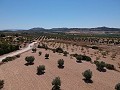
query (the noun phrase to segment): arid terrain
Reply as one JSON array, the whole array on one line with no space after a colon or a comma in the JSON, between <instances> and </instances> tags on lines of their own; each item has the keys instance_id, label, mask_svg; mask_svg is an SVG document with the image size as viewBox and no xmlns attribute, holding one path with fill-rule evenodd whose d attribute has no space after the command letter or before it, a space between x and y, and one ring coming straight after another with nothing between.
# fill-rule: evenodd
<instances>
[{"instance_id":1,"label":"arid terrain","mask_svg":"<svg viewBox=\"0 0 120 90\"><path fill-rule=\"evenodd\" d=\"M112 61L111 54L112 56L112 52L108 52L110 53L104 57L103 56L100 52L100 51L93 49L89 48L87 49L84 47L74 45L70 45L63 43L56 43L53 45L51 45L55 42L48 42L47 45L52 48L56 48L60 46L61 47L65 50L69 52L69 55L65 56L64 57L62 53L52 53L54 52L50 50L46 50L42 48L37 48L36 54L35 52L34 54L31 50L24 53L20 55L20 58L18 58L13 61L11 61L1 65L0 68L0 79L4 80L5 82L3 90L50 90L52 89L52 85L51 83L54 78L58 76L60 77L61 81L61 90L113 90L115 89L115 85L120 82L120 69L118 65L118 64L120 61L120 54L117 54L115 58ZM97 70L96 69L96 65L92 63L84 61L81 62L83 63L78 63L76 62L76 58L70 56L70 54L74 54L75 53L80 54L84 54L91 57L93 63L96 59L96 57L99 57L99 61L103 61L110 64L113 64L117 70L118 71L110 70L106 69L106 72L100 72ZM90 83L85 83L83 79L84 79L82 72L83 72L88 69L89 69L92 71L93 75L92 80L94 82ZM34 64L32 65L26 66L25 63L26 65L25 57L28 56L34 56L35 58ZM37 75L37 66L39 66L40 65L45 65L45 67L46 69L44 74L42 75ZM58 59L63 59L65 64L63 69L59 69L57 63ZM45 54L48 53L49 55L49 59L45 59ZM42 53L42 55L40 57L38 53L40 50Z\"/></svg>"}]
</instances>

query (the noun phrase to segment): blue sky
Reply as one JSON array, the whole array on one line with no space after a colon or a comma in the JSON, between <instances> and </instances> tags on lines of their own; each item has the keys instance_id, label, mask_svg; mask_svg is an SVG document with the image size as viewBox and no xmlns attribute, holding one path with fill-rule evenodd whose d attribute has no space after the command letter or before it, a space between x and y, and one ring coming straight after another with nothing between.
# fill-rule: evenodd
<instances>
[{"instance_id":1,"label":"blue sky","mask_svg":"<svg viewBox=\"0 0 120 90\"><path fill-rule=\"evenodd\" d=\"M51 28L62 27L98 27L103 26L112 27L116 27L120 28L120 0L0 0L0 29L27 29L35 27Z\"/></svg>"}]
</instances>

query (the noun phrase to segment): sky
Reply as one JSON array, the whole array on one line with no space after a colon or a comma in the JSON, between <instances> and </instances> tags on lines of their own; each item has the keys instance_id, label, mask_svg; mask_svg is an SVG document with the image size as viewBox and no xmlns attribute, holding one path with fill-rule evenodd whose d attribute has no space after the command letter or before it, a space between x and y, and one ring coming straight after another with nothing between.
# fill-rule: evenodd
<instances>
[{"instance_id":1,"label":"sky","mask_svg":"<svg viewBox=\"0 0 120 90\"><path fill-rule=\"evenodd\" d=\"M99 27L103 26L110 27L115 27L120 28L120 0L0 0L0 30L7 29L29 29L34 27L53 28L61 28L65 27L72 28L82 28Z\"/></svg>"}]
</instances>

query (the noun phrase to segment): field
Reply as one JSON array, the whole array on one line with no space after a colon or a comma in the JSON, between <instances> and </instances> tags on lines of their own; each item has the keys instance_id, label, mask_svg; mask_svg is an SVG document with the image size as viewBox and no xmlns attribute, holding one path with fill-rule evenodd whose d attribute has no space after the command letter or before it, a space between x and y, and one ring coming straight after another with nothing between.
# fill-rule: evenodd
<instances>
[{"instance_id":1,"label":"field","mask_svg":"<svg viewBox=\"0 0 120 90\"><path fill-rule=\"evenodd\" d=\"M120 82L120 51L119 53L120 48L118 42L119 44L119 38L114 37L114 38L109 37L109 38L99 36L97 37L86 37L86 36L78 38L79 34L74 37L72 35L60 34L59 35L53 34L44 34L40 36L36 35L33 39L33 40L38 42L39 43L33 47L36 48L36 52L33 53L32 50L30 50L26 52L21 54L19 58L17 58L13 61L5 62L1 65L0 66L0 79L4 81L4 85L3 90L51 90L53 86L52 87L52 82L54 78L59 76L61 81L61 90L115 90L115 85ZM115 69L114 70L110 70L105 67L105 71L100 72L102 71L97 70L96 66L93 61L103 61L108 64L114 65ZM91 62L83 60L82 61L81 63L76 62L76 57L71 56L74 54L78 54L88 56L91 58ZM93 75L90 83L86 83L82 74L85 70L88 70L89 68L92 72L92 76ZM37 75L37 67L40 65L45 65L45 73L41 75ZM35 59L33 65L27 65L25 59L28 56L34 56ZM65 56L61 53L53 52L54 48L55 49L59 47L63 49L63 50L68 52L67 56ZM64 68L58 68L58 60L63 58L64 62ZM49 54L49 59L45 59L45 53ZM99 48L97 49L92 49L92 46L96 46ZM43 46L41 45L44 45L48 47L39 47L38 49L38 45ZM39 55L39 51L43 52L41 53L43 54ZM106 42L104 41L107 40ZM113 40L112 42L110 41Z\"/></svg>"}]
</instances>

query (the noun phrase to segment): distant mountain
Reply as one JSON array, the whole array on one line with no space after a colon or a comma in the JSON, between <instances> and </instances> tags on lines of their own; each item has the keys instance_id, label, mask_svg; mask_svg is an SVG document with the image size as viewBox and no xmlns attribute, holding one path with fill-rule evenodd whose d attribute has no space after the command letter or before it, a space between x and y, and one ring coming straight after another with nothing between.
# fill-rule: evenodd
<instances>
[{"instance_id":1,"label":"distant mountain","mask_svg":"<svg viewBox=\"0 0 120 90\"><path fill-rule=\"evenodd\" d=\"M115 28L103 27L99 27L95 28L91 28L90 30L97 31L120 31L120 28Z\"/></svg>"},{"instance_id":2,"label":"distant mountain","mask_svg":"<svg viewBox=\"0 0 120 90\"><path fill-rule=\"evenodd\" d=\"M48 29L42 28L36 27L38 28L32 28L27 30L21 29L15 29L3 30L1 31L8 32L12 31L21 32L29 32L27 31L32 32L61 32L74 31L107 31L105 32L110 31L119 31L120 33L120 28L114 28L104 27L90 28L54 28Z\"/></svg>"}]
</instances>

